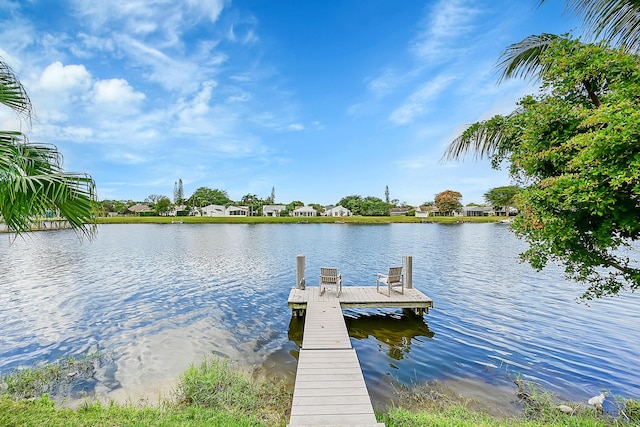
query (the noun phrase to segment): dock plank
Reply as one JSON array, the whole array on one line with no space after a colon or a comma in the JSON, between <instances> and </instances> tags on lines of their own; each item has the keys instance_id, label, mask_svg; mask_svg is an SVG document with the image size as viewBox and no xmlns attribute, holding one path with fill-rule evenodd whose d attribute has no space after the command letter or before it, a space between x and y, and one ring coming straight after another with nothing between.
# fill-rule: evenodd
<instances>
[{"instance_id":1,"label":"dock plank","mask_svg":"<svg viewBox=\"0 0 640 427\"><path fill-rule=\"evenodd\" d=\"M302 349L340 349L351 348L350 340L339 301L334 297L329 297L327 301L312 302L307 306L304 329Z\"/></svg>"},{"instance_id":2,"label":"dock plank","mask_svg":"<svg viewBox=\"0 0 640 427\"><path fill-rule=\"evenodd\" d=\"M377 423L364 379L355 350L351 348L317 350L305 348L304 343L300 352L294 389L294 393L289 426L304 425L365 425L378 426L385 425ZM310 306L316 305L311 302ZM310 320L306 317L305 322Z\"/></svg>"}]
</instances>

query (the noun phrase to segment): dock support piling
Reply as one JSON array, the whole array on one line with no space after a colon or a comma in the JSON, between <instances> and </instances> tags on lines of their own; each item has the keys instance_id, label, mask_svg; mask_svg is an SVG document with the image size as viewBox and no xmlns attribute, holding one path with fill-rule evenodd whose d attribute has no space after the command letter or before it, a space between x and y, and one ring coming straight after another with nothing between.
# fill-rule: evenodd
<instances>
[{"instance_id":1,"label":"dock support piling","mask_svg":"<svg viewBox=\"0 0 640 427\"><path fill-rule=\"evenodd\" d=\"M304 290L306 285L305 280L306 282L305 275L305 265L306 261L305 259L305 255L297 255L296 262L296 288Z\"/></svg>"},{"instance_id":2,"label":"dock support piling","mask_svg":"<svg viewBox=\"0 0 640 427\"><path fill-rule=\"evenodd\" d=\"M412 256L408 255L407 255L403 257L404 272L405 270L404 278L405 282L404 284L406 289L411 289L413 288L412 283Z\"/></svg>"}]
</instances>

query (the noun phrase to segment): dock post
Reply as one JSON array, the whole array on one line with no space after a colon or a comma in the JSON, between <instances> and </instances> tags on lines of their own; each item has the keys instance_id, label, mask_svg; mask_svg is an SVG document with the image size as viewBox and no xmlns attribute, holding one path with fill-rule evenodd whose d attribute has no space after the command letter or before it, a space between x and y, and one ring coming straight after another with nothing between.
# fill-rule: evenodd
<instances>
[{"instance_id":1,"label":"dock post","mask_svg":"<svg viewBox=\"0 0 640 427\"><path fill-rule=\"evenodd\" d=\"M405 283L404 284L406 289L412 289L412 256L407 255L403 257L403 261L405 273L404 276Z\"/></svg>"},{"instance_id":2,"label":"dock post","mask_svg":"<svg viewBox=\"0 0 640 427\"><path fill-rule=\"evenodd\" d=\"M296 262L296 288L304 290L305 288L305 255L297 255Z\"/></svg>"}]
</instances>

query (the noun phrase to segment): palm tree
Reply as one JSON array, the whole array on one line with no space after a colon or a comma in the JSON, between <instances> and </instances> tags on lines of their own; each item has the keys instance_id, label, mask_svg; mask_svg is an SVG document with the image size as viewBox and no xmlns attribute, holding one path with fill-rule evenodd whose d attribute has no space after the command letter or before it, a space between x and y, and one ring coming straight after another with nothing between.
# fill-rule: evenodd
<instances>
[{"instance_id":1,"label":"palm tree","mask_svg":"<svg viewBox=\"0 0 640 427\"><path fill-rule=\"evenodd\" d=\"M610 41L611 45L616 45L631 52L640 52L640 0L567 0L567 7L584 18L585 32L590 33L597 38L601 36ZM542 54L553 42L568 37L546 33L528 36L520 42L508 46L497 61L496 68L499 74L498 83L510 78L538 79L546 70L540 59ZM461 135L452 141L443 155L443 160L453 160L458 159L474 151L476 158L491 157L498 153L500 147L506 139L498 117L490 120L474 124ZM600 105L599 99L593 92L588 82L583 83L591 100L596 107ZM519 114L518 109L509 116ZM539 0L542 5L547 0Z\"/></svg>"},{"instance_id":2,"label":"palm tree","mask_svg":"<svg viewBox=\"0 0 640 427\"><path fill-rule=\"evenodd\" d=\"M603 38L610 41L613 46L617 46L632 53L640 51L640 0L567 0L567 8L572 10L583 19L585 26L584 30L585 34L590 34L595 38ZM541 5L547 0L540 0Z\"/></svg>"},{"instance_id":3,"label":"palm tree","mask_svg":"<svg viewBox=\"0 0 640 427\"><path fill-rule=\"evenodd\" d=\"M90 237L96 232L95 221L92 212L92 202L96 200L95 183L89 175L64 172L62 168L62 158L55 146L30 143L23 133L15 131L0 131L0 214L9 229L18 233L28 231L38 219L48 211L56 212L68 221L72 228ZM30 121L33 113L32 104L23 86L11 68L0 58L0 102L12 109L20 116Z\"/></svg>"}]
</instances>

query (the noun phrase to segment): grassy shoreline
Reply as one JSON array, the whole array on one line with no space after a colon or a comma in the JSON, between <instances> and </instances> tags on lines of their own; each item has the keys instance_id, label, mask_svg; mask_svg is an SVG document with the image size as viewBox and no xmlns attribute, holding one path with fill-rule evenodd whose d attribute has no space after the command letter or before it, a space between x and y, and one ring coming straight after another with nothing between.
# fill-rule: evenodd
<instances>
[{"instance_id":1,"label":"grassy shoreline","mask_svg":"<svg viewBox=\"0 0 640 427\"><path fill-rule=\"evenodd\" d=\"M220 223L227 224L292 224L305 223L368 224L415 223L435 223L444 224L467 223L496 223L505 218L496 216L486 217L436 217L420 218L409 216L362 216L340 217L310 217L306 218L286 217L262 217L258 216L252 217L166 217L152 216L146 217L124 216L116 217L101 217L97 219L98 224L143 224L147 223L160 224L169 224L179 222L186 224Z\"/></svg>"},{"instance_id":2,"label":"grassy shoreline","mask_svg":"<svg viewBox=\"0 0 640 427\"><path fill-rule=\"evenodd\" d=\"M55 364L20 371L0 377L0 426L7 426L216 426L283 426L287 424L293 392L280 379L263 377L247 371L225 359L209 356L199 365L192 365L181 377L171 398L164 399L155 404L119 404L112 402L101 402L88 398L77 410L58 406L46 391L60 390L59 385L76 381L82 374L69 375L67 371L78 372L78 364L91 366L98 360L91 356L87 360L64 359ZM489 415L486 411L479 410L472 400L447 392L432 383L400 388L396 397L394 407L376 412L377 422L384 422L387 427L420 426L502 426L523 427L552 426L598 427L630 425L640 422L640 403L636 400L619 403L622 415L603 414L584 404L560 402L551 394L528 382L516 395L523 408L523 415L499 417ZM571 405L576 410L570 415L557 409L559 404ZM92 369L86 369L85 375L90 375Z\"/></svg>"}]
</instances>

